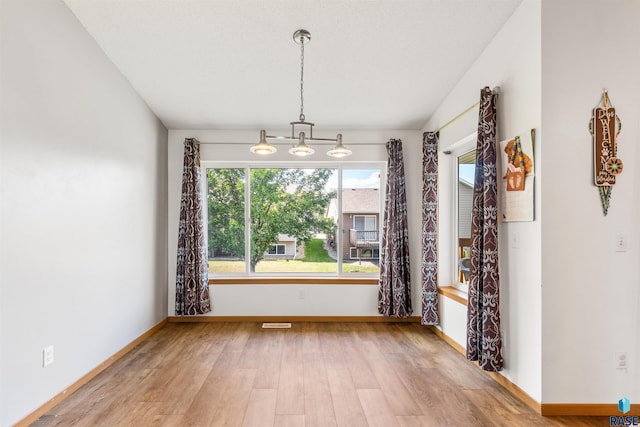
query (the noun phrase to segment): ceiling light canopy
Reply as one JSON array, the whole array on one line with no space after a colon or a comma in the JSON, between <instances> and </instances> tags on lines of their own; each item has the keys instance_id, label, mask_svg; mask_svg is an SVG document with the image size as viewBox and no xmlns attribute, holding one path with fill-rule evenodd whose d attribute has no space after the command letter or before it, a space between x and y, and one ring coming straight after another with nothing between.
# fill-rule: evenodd
<instances>
[{"instance_id":1,"label":"ceiling light canopy","mask_svg":"<svg viewBox=\"0 0 640 427\"><path fill-rule=\"evenodd\" d=\"M300 113L297 121L290 122L291 130L291 136L275 136L267 135L265 130L260 131L260 141L249 149L252 153L264 155L275 153L278 150L266 140L269 139L276 139L298 141L288 151L290 154L298 156L307 156L312 154L316 151L305 143L306 141L335 142L334 148L328 151L327 155L338 158L346 157L352 154L352 151L343 146L342 139L342 134L337 134L336 139L326 138L313 138L313 129L314 123L307 122L304 113L304 49L305 43L309 42L311 37L309 31L302 29L298 29L293 35L294 41L300 45L301 58L300 73ZM302 127L308 132L300 131L296 137L296 126Z\"/></svg>"}]
</instances>

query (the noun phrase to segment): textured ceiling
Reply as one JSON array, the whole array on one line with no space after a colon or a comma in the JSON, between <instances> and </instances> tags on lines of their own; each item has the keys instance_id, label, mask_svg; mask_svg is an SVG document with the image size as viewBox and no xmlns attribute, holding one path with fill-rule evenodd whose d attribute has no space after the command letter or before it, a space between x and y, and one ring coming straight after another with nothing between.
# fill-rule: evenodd
<instances>
[{"instance_id":1,"label":"textured ceiling","mask_svg":"<svg viewBox=\"0 0 640 427\"><path fill-rule=\"evenodd\" d=\"M428 118L518 6L521 0L264 0L64 0L82 24L164 124L171 129L283 129L299 115L299 46L291 39L295 29L302 28L311 31L311 40L305 47L305 113L308 120L316 123L318 129L421 129Z\"/></svg>"}]
</instances>

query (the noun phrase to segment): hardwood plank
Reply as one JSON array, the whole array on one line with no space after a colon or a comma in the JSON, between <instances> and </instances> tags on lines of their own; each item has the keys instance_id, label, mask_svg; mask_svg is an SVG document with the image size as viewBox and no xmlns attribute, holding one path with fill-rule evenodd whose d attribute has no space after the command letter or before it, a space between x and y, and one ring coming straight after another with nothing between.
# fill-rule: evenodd
<instances>
[{"instance_id":1,"label":"hardwood plank","mask_svg":"<svg viewBox=\"0 0 640 427\"><path fill-rule=\"evenodd\" d=\"M376 331L380 330L384 333L377 332L373 334L373 341L376 343L377 347L381 353L402 353L406 350L399 340L402 335L397 324L390 323L386 323L376 327Z\"/></svg>"},{"instance_id":2,"label":"hardwood plank","mask_svg":"<svg viewBox=\"0 0 640 427\"><path fill-rule=\"evenodd\" d=\"M123 413L124 416L117 419L103 419L99 421L97 425L104 425L105 421L110 423L114 422L118 424L108 424L111 425L122 425L139 426L152 425L160 421L167 422L172 419L178 420L182 420L182 415L172 413L174 409L167 409L174 406L165 402L137 402L131 406L129 412Z\"/></svg>"},{"instance_id":3,"label":"hardwood plank","mask_svg":"<svg viewBox=\"0 0 640 427\"><path fill-rule=\"evenodd\" d=\"M443 396L449 391L444 383L444 379L436 381L441 378L436 377L434 382L434 374L439 375L439 372L433 369L424 370L419 368L415 368L411 363L404 360L403 355L398 354L390 358L391 362L398 367L398 372L404 372L404 374L398 378L403 384L411 395L420 409L420 415L425 415L437 425L445 425L450 421L447 417L446 400Z\"/></svg>"},{"instance_id":4,"label":"hardwood plank","mask_svg":"<svg viewBox=\"0 0 640 427\"><path fill-rule=\"evenodd\" d=\"M209 375L205 380L198 394L185 412L185 420L187 424L197 426L201 425L206 426L210 425L219 409L228 384L232 379L233 375L238 368L238 362L240 353L234 352L222 353L214 365Z\"/></svg>"},{"instance_id":5,"label":"hardwood plank","mask_svg":"<svg viewBox=\"0 0 640 427\"><path fill-rule=\"evenodd\" d=\"M522 415L512 412L509 407L504 405L498 400L484 390L464 390L463 393L495 426L513 426L525 421ZM529 420L531 426L542 426L547 425L546 421L542 420L537 421Z\"/></svg>"},{"instance_id":6,"label":"hardwood plank","mask_svg":"<svg viewBox=\"0 0 640 427\"><path fill-rule=\"evenodd\" d=\"M276 414L304 414L304 384L303 355L302 350L303 344L301 332L293 331L293 333L286 335L283 345L283 349L281 361L276 408Z\"/></svg>"},{"instance_id":7,"label":"hardwood plank","mask_svg":"<svg viewBox=\"0 0 640 427\"><path fill-rule=\"evenodd\" d=\"M398 426L396 418L382 391L378 389L359 389L357 392L369 426L372 427L387 427Z\"/></svg>"},{"instance_id":8,"label":"hardwood plank","mask_svg":"<svg viewBox=\"0 0 640 427\"><path fill-rule=\"evenodd\" d=\"M275 417L274 427L305 427L305 416L303 415L279 414L276 414Z\"/></svg>"},{"instance_id":9,"label":"hardwood plank","mask_svg":"<svg viewBox=\"0 0 640 427\"><path fill-rule=\"evenodd\" d=\"M360 426L367 427L367 421L356 390L348 370L344 369L327 369L328 379L337 425L347 427L355 427Z\"/></svg>"},{"instance_id":10,"label":"hardwood plank","mask_svg":"<svg viewBox=\"0 0 640 427\"><path fill-rule=\"evenodd\" d=\"M433 368L429 369L418 369L415 377L410 381L405 381L414 395L424 414L429 417L444 425L466 425L491 426L492 422L463 394L463 390L458 387L439 369Z\"/></svg>"},{"instance_id":11,"label":"hardwood plank","mask_svg":"<svg viewBox=\"0 0 640 427\"><path fill-rule=\"evenodd\" d=\"M432 418L427 416L396 416L396 419L400 427L434 427L438 426L447 425L438 422Z\"/></svg>"},{"instance_id":12,"label":"hardwood plank","mask_svg":"<svg viewBox=\"0 0 640 427\"><path fill-rule=\"evenodd\" d=\"M333 323L324 323L318 325L318 332L319 342L320 348L323 353L339 353L341 350L336 333L337 324Z\"/></svg>"},{"instance_id":13,"label":"hardwood plank","mask_svg":"<svg viewBox=\"0 0 640 427\"><path fill-rule=\"evenodd\" d=\"M366 349L365 356L371 369L392 410L393 415L422 415L420 408L414 400L412 396L398 377L398 373L393 365L386 360L385 356L380 350L377 343L369 342L364 344Z\"/></svg>"},{"instance_id":14,"label":"hardwood plank","mask_svg":"<svg viewBox=\"0 0 640 427\"><path fill-rule=\"evenodd\" d=\"M368 360L364 357L364 351L366 351L366 344L361 339L357 332L356 328L351 328L350 337L342 345L345 356L346 363L351 375L354 385L357 389L364 388L380 388L375 376L371 370Z\"/></svg>"},{"instance_id":15,"label":"hardwood plank","mask_svg":"<svg viewBox=\"0 0 640 427\"><path fill-rule=\"evenodd\" d=\"M246 322L248 323L225 323L225 326L230 329L229 333L229 337L224 348L225 352L242 352L252 332L255 332L258 323Z\"/></svg>"},{"instance_id":16,"label":"hardwood plank","mask_svg":"<svg viewBox=\"0 0 640 427\"><path fill-rule=\"evenodd\" d=\"M212 419L211 426L236 426L241 425L250 404L250 400L253 392L253 384L256 374L256 370L239 368L232 371L231 377L224 384L219 384L224 390L219 400L215 403L217 410ZM197 418L194 413L192 417Z\"/></svg>"},{"instance_id":17,"label":"hardwood plank","mask_svg":"<svg viewBox=\"0 0 640 427\"><path fill-rule=\"evenodd\" d=\"M321 353L321 348L319 339L318 328L318 324L314 323L302 323L301 327L303 335L303 353Z\"/></svg>"},{"instance_id":18,"label":"hardwood plank","mask_svg":"<svg viewBox=\"0 0 640 427\"><path fill-rule=\"evenodd\" d=\"M327 374L322 355L318 353L305 353L303 356L304 379L305 419L306 426L311 427L324 427L337 426L331 394L328 383Z\"/></svg>"},{"instance_id":19,"label":"hardwood plank","mask_svg":"<svg viewBox=\"0 0 640 427\"><path fill-rule=\"evenodd\" d=\"M403 328L399 328L400 334L396 335L396 338L404 343L405 353L414 365L418 368L429 368L433 367L433 360L431 356L437 354L441 351L438 345L441 341L431 330L420 325L411 325L411 327ZM424 356L429 354L429 358Z\"/></svg>"},{"instance_id":20,"label":"hardwood plank","mask_svg":"<svg viewBox=\"0 0 640 427\"><path fill-rule=\"evenodd\" d=\"M253 389L249 399L249 404L242 425L244 427L264 427L273 426L275 421L275 411L277 396L277 390L273 389ZM229 425L237 425L235 424L226 424Z\"/></svg>"},{"instance_id":21,"label":"hardwood plank","mask_svg":"<svg viewBox=\"0 0 640 427\"><path fill-rule=\"evenodd\" d=\"M281 360L285 334L291 330L263 330L259 324L255 324L254 327L246 341L240 358L239 365L244 368L258 370L253 388L278 388Z\"/></svg>"}]
</instances>

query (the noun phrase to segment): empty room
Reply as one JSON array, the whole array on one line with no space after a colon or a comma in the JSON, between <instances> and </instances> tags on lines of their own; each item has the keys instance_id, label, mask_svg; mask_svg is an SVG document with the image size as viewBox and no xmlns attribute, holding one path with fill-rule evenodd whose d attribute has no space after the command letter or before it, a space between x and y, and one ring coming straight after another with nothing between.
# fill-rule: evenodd
<instances>
[{"instance_id":1,"label":"empty room","mask_svg":"<svg viewBox=\"0 0 640 427\"><path fill-rule=\"evenodd\" d=\"M640 425L640 140L640 3L636 0L37 0L0 0L0 426L470 426Z\"/></svg>"}]
</instances>

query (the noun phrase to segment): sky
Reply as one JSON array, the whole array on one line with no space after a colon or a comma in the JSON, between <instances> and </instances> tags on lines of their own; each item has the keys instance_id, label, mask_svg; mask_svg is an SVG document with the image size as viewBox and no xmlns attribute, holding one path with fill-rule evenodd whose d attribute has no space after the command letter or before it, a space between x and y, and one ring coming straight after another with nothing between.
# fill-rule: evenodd
<instances>
[{"instance_id":1,"label":"sky","mask_svg":"<svg viewBox=\"0 0 640 427\"><path fill-rule=\"evenodd\" d=\"M472 185L474 184L475 170L475 164L459 164L459 178L463 180Z\"/></svg>"},{"instance_id":2,"label":"sky","mask_svg":"<svg viewBox=\"0 0 640 427\"><path fill-rule=\"evenodd\" d=\"M349 188L380 188L380 169L343 169L343 181L342 186L344 189ZM337 172L329 180L327 184L327 188L332 189L337 189L338 185L337 178Z\"/></svg>"}]
</instances>

